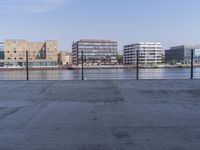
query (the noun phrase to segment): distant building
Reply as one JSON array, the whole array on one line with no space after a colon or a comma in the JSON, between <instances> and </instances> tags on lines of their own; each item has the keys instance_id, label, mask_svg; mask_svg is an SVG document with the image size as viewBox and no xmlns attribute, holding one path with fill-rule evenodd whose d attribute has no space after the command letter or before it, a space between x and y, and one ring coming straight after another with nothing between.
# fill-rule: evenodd
<instances>
[{"instance_id":1,"label":"distant building","mask_svg":"<svg viewBox=\"0 0 200 150\"><path fill-rule=\"evenodd\" d=\"M182 46L178 46L172 47L168 50L165 51L165 61L168 62L185 63L189 63L191 60L191 50L194 50L194 53L195 61L200 62L200 45L180 45Z\"/></svg>"},{"instance_id":2,"label":"distant building","mask_svg":"<svg viewBox=\"0 0 200 150\"><path fill-rule=\"evenodd\" d=\"M4 43L4 52L5 58L4 56L5 64L6 65L25 66L26 60L26 51L28 51L29 62L29 66L56 66L58 65L57 48L57 41L50 40L43 42L28 42L25 40L5 40Z\"/></svg>"},{"instance_id":3,"label":"distant building","mask_svg":"<svg viewBox=\"0 0 200 150\"><path fill-rule=\"evenodd\" d=\"M0 67L3 67L4 65L4 49L3 51L4 47L4 43L2 42L0 42Z\"/></svg>"},{"instance_id":4,"label":"distant building","mask_svg":"<svg viewBox=\"0 0 200 150\"><path fill-rule=\"evenodd\" d=\"M62 51L64 52L59 52L58 57L58 63L61 65L65 65L72 64L72 53L68 52L66 52Z\"/></svg>"},{"instance_id":5,"label":"distant building","mask_svg":"<svg viewBox=\"0 0 200 150\"><path fill-rule=\"evenodd\" d=\"M73 42L72 49L72 62L74 65L78 65L82 63L81 57L81 53L83 50L84 60L84 64L93 65L113 65L117 64L117 43L116 41L104 40L81 40L74 43Z\"/></svg>"},{"instance_id":6,"label":"distant building","mask_svg":"<svg viewBox=\"0 0 200 150\"><path fill-rule=\"evenodd\" d=\"M2 42L0 42L0 60L3 60L4 58L4 43Z\"/></svg>"},{"instance_id":7,"label":"distant building","mask_svg":"<svg viewBox=\"0 0 200 150\"><path fill-rule=\"evenodd\" d=\"M163 53L162 51L162 47L161 43L155 42L156 43L150 42L142 42L138 43L127 45L124 46L123 55L124 66L125 65L129 65L136 64L137 58L137 51L139 51L139 63L142 64L147 64L152 63L157 64L162 62L162 57Z\"/></svg>"}]
</instances>

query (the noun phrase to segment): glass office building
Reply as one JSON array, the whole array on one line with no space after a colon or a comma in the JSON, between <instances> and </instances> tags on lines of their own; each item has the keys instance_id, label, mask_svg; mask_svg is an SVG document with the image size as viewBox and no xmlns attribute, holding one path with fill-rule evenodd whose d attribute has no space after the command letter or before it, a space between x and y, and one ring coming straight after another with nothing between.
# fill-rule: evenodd
<instances>
[{"instance_id":1,"label":"glass office building","mask_svg":"<svg viewBox=\"0 0 200 150\"><path fill-rule=\"evenodd\" d=\"M180 63L190 63L191 59L191 50L194 50L194 56L195 62L200 62L200 45L180 45L182 46L178 46L172 47L168 50L165 51L165 61L169 63L173 62Z\"/></svg>"},{"instance_id":2,"label":"glass office building","mask_svg":"<svg viewBox=\"0 0 200 150\"><path fill-rule=\"evenodd\" d=\"M74 42L72 45L72 63L75 65L80 65L82 62L82 51L83 53L83 59L84 65L116 65L117 63L117 43L116 41L104 40L79 40L81 41Z\"/></svg>"},{"instance_id":3,"label":"glass office building","mask_svg":"<svg viewBox=\"0 0 200 150\"><path fill-rule=\"evenodd\" d=\"M4 59L4 43L2 42L0 42L0 59Z\"/></svg>"}]
</instances>

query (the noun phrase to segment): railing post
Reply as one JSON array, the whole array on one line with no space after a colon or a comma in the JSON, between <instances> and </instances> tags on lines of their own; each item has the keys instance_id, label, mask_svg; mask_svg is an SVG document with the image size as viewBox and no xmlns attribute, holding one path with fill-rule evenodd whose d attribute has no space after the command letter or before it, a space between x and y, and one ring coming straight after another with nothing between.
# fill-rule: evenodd
<instances>
[{"instance_id":1,"label":"railing post","mask_svg":"<svg viewBox=\"0 0 200 150\"><path fill-rule=\"evenodd\" d=\"M81 51L81 56L82 62L81 60L82 64L82 69L81 67L82 71L82 80L84 80L84 61L83 63L84 59L83 56L84 58L83 53L83 51Z\"/></svg>"},{"instance_id":2,"label":"railing post","mask_svg":"<svg viewBox=\"0 0 200 150\"><path fill-rule=\"evenodd\" d=\"M136 67L136 79L139 80L139 50L137 50L137 54Z\"/></svg>"},{"instance_id":3,"label":"railing post","mask_svg":"<svg viewBox=\"0 0 200 150\"><path fill-rule=\"evenodd\" d=\"M194 50L192 48L191 53L191 79L193 79L194 71Z\"/></svg>"},{"instance_id":4,"label":"railing post","mask_svg":"<svg viewBox=\"0 0 200 150\"><path fill-rule=\"evenodd\" d=\"M27 78L27 82L29 79L29 64L28 55L28 51L26 51L26 68Z\"/></svg>"}]
</instances>

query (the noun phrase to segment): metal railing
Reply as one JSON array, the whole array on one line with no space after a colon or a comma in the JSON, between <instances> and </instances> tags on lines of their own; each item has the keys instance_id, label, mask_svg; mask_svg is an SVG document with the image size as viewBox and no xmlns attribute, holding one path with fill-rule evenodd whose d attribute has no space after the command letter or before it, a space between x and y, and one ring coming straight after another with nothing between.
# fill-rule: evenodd
<instances>
[{"instance_id":1,"label":"metal railing","mask_svg":"<svg viewBox=\"0 0 200 150\"><path fill-rule=\"evenodd\" d=\"M167 67L160 68L158 67L151 67L153 66L147 67L143 67L147 65L146 64L140 63L140 51L136 51L136 63L132 67L128 68L125 67L125 72L123 76L118 75L119 71L119 69L111 71L111 73L110 70L103 69L99 69L98 71L90 69L89 70L87 66L84 66L84 60L83 58L86 57L82 51L82 66L81 64L82 73L82 80L86 80L105 79L134 79L138 80L143 79L200 79L200 65L199 63L199 67L195 67L194 64L194 59L195 61L194 54L194 50L191 50L191 57L189 61L190 63L186 65L186 67L179 66L175 65L170 65ZM128 73L131 69L131 74L130 72Z\"/></svg>"},{"instance_id":2,"label":"metal railing","mask_svg":"<svg viewBox=\"0 0 200 150\"><path fill-rule=\"evenodd\" d=\"M144 67L144 64L140 63L139 51L137 51L137 55L136 64L130 67L122 66L102 66L88 67L85 63L85 59L84 61L85 55L83 51L81 54L81 63L78 69L73 70L69 70L65 68L60 68L57 63L54 67L33 66L34 63L43 63L42 60L32 60L31 55L32 57L32 52L25 52L22 58L22 62L20 67L4 67L6 66L0 68L0 80L115 80L132 79L136 80L149 79L200 79L200 63L198 68L195 59L194 50L191 50L191 59L187 65L187 67L166 67L162 68L153 66L148 67ZM12 57L13 62L16 60ZM52 56L53 58L53 53Z\"/></svg>"}]
</instances>

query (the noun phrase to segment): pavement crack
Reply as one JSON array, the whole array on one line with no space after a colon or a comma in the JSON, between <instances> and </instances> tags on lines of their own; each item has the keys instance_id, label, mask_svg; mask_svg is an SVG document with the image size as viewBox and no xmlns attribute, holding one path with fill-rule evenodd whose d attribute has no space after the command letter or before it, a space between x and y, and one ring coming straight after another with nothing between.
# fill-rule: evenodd
<instances>
[{"instance_id":1,"label":"pavement crack","mask_svg":"<svg viewBox=\"0 0 200 150\"><path fill-rule=\"evenodd\" d=\"M41 89L40 94L44 94L48 89L50 89L53 84L54 83L49 83L47 87L46 85L45 87Z\"/></svg>"},{"instance_id":2,"label":"pavement crack","mask_svg":"<svg viewBox=\"0 0 200 150\"><path fill-rule=\"evenodd\" d=\"M0 118L0 122L1 121L14 114L19 111L19 110L23 108L24 107L16 107L18 108L13 108L7 112L3 114Z\"/></svg>"}]
</instances>

